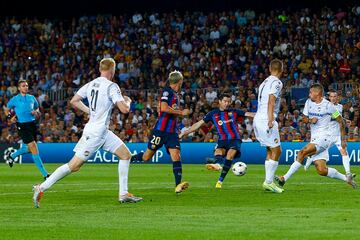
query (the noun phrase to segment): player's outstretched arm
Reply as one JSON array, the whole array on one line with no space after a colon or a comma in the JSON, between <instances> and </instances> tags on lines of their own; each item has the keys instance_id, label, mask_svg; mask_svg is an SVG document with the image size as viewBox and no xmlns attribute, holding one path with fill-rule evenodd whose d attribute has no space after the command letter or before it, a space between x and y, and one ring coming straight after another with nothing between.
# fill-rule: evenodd
<instances>
[{"instance_id":1,"label":"player's outstretched arm","mask_svg":"<svg viewBox=\"0 0 360 240\"><path fill-rule=\"evenodd\" d=\"M181 138L197 130L198 129L205 123L204 120L201 120L197 122L191 126L188 130L183 133L182 132L179 136L179 138Z\"/></svg>"},{"instance_id":2,"label":"player's outstretched arm","mask_svg":"<svg viewBox=\"0 0 360 240\"><path fill-rule=\"evenodd\" d=\"M86 106L82 101L82 97L80 95L76 94L75 94L71 100L70 103L73 107L79 109L84 112L88 114L90 113L90 111L89 107Z\"/></svg>"},{"instance_id":3,"label":"player's outstretched arm","mask_svg":"<svg viewBox=\"0 0 360 240\"><path fill-rule=\"evenodd\" d=\"M121 112L126 114L127 113L130 111L130 105L132 100L127 96L123 96L124 100L120 101L118 101L116 102L116 106L118 107Z\"/></svg>"},{"instance_id":4,"label":"player's outstretched arm","mask_svg":"<svg viewBox=\"0 0 360 240\"><path fill-rule=\"evenodd\" d=\"M186 116L190 114L190 110L189 109L177 110L176 110L171 107L165 102L161 102L160 107L161 112L165 112L169 114L180 116Z\"/></svg>"}]
</instances>

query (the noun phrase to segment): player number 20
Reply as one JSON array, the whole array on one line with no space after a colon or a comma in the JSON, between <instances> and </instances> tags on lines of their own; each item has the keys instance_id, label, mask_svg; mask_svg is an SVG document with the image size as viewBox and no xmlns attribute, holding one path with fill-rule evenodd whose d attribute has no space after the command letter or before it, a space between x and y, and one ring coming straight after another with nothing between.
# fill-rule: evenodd
<instances>
[{"instance_id":1,"label":"player number 20","mask_svg":"<svg viewBox=\"0 0 360 240\"><path fill-rule=\"evenodd\" d=\"M153 135L152 137L153 137L151 141L152 144L158 145L160 143L161 139L161 137L157 137Z\"/></svg>"}]
</instances>

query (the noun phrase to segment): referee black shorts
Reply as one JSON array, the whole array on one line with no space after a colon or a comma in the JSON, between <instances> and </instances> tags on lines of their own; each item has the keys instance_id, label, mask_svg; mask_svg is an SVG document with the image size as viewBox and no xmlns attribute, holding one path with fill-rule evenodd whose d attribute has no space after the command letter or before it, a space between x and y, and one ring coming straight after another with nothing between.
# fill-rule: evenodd
<instances>
[{"instance_id":1,"label":"referee black shorts","mask_svg":"<svg viewBox=\"0 0 360 240\"><path fill-rule=\"evenodd\" d=\"M30 122L20 123L18 122L16 123L19 135L21 138L24 144L27 144L33 142L31 141L36 141L37 131L36 122L34 121Z\"/></svg>"}]
</instances>

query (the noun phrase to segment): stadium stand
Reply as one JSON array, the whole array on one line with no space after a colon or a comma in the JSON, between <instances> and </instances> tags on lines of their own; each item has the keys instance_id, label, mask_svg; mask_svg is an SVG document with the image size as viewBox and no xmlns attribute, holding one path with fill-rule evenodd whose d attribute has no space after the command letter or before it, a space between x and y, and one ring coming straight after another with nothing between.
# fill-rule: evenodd
<instances>
[{"instance_id":1,"label":"stadium stand","mask_svg":"<svg viewBox=\"0 0 360 240\"><path fill-rule=\"evenodd\" d=\"M344 117L352 121L347 128L348 141L358 141L360 122L359 112L360 74L360 7L355 6L337 10L324 7L318 13L307 9L296 11L272 11L260 14L251 10L239 10L207 13L197 12L137 13L133 15L109 15L87 16L65 20L9 17L0 22L0 102L1 108L0 126L1 130L0 143L19 142L15 127L6 120L3 109L10 97L17 94L17 81L24 78L28 81L32 92L38 99L41 109L39 140L43 142L77 142L87 116L69 106L69 99L79 87L97 75L97 61L104 57L113 57L117 63L117 74L114 81L133 99L130 115L122 115L116 109L112 115L112 130L124 140L130 142L147 142L149 133L156 120L158 95L167 82L168 73L176 69L182 71L185 78L182 104L193 111L188 119L183 119L181 128L186 128L203 117L205 112L216 106L217 94L225 90L232 90L234 107L248 111L257 111L257 87L269 73L267 66L271 59L278 57L284 61L285 67L283 76L284 90L279 121L282 141L309 141L309 127L301 121L301 110L311 84L318 82L324 85L326 90L336 89L340 97L340 103L344 105ZM217 137L210 126L205 126L187 141L216 141ZM255 141L251 119L243 119L241 130L246 137L246 141Z\"/></svg>"}]
</instances>

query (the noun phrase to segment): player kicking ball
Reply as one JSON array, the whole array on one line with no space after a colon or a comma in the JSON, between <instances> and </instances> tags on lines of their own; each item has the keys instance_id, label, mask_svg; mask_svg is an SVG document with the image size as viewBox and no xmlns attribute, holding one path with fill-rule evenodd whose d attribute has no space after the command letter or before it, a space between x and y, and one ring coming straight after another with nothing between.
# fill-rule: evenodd
<instances>
[{"instance_id":1,"label":"player kicking ball","mask_svg":"<svg viewBox=\"0 0 360 240\"><path fill-rule=\"evenodd\" d=\"M219 108L213 110L205 115L203 119L194 124L186 131L178 136L181 138L195 131L201 127L204 123L212 122L216 128L219 138L216 148L215 153L216 164L212 164L214 169L212 170L221 170L221 174L216 184L215 188L221 188L224 180L228 172L231 167L233 159L240 156L241 154L240 150L241 146L241 138L237 123L240 118L244 116L249 117L254 117L255 114L250 112L244 112L240 110L234 109L229 108L231 104L231 95L228 93L224 93L219 96ZM222 169L220 163L224 162ZM208 164L208 169L212 165Z\"/></svg>"},{"instance_id":2,"label":"player kicking ball","mask_svg":"<svg viewBox=\"0 0 360 240\"><path fill-rule=\"evenodd\" d=\"M169 79L170 86L165 88L162 92L160 101L159 118L153 130L148 143L148 147L145 152L141 152L131 157L131 161L134 162L148 161L152 158L156 151L164 145L171 157L173 164L173 172L175 180L175 193L181 193L189 187L189 182L182 182L182 166L180 152L180 146L179 137L177 132L178 126L178 116L188 116L191 111L187 109L179 110L180 102L179 92L183 83L183 75L178 71L174 71L169 74Z\"/></svg>"},{"instance_id":3,"label":"player kicking ball","mask_svg":"<svg viewBox=\"0 0 360 240\"><path fill-rule=\"evenodd\" d=\"M323 97L324 90L322 85L318 84L313 84L310 89L309 98L306 102L303 110L304 122L308 122L311 123L311 142L298 152L297 158L291 166L287 173L283 176L277 177L275 179L281 187L283 186L302 165L303 162L306 157L311 156L311 160L313 161L317 171L320 176L325 176L343 181L355 188L357 188L357 184L354 180L352 175L346 176L340 173L334 168L327 167L327 161L329 161L329 155L328 151L333 142L332 137L331 119L335 119L340 126L341 138L341 147L345 150L347 145L345 139L345 125L344 120L339 112L334 105Z\"/></svg>"}]
</instances>

